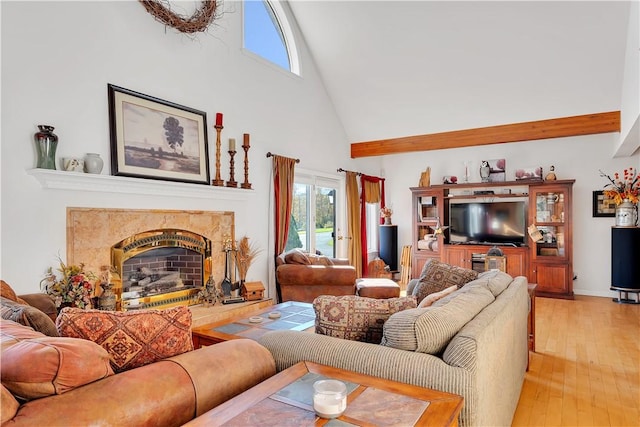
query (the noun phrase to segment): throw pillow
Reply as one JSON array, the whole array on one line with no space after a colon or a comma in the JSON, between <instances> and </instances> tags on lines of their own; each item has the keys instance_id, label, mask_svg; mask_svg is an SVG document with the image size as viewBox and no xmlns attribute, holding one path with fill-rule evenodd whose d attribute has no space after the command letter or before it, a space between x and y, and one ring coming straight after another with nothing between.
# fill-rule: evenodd
<instances>
[{"instance_id":1,"label":"throw pillow","mask_svg":"<svg viewBox=\"0 0 640 427\"><path fill-rule=\"evenodd\" d=\"M94 310L83 310L75 308L64 308L55 323L61 336L83 338L97 343L108 351L114 371L119 372L148 364L163 359L193 350L193 345L191 331L192 315L188 307L182 306L161 310L145 310L121 312Z\"/></svg>"},{"instance_id":2,"label":"throw pillow","mask_svg":"<svg viewBox=\"0 0 640 427\"><path fill-rule=\"evenodd\" d=\"M455 298L445 305L428 307L423 309L408 310L393 314L384 325L384 336L381 344L390 347L431 354L439 354L444 350L452 338L457 334L460 329L495 299L489 290L483 287L475 287L471 291L452 294Z\"/></svg>"},{"instance_id":3,"label":"throw pillow","mask_svg":"<svg viewBox=\"0 0 640 427\"><path fill-rule=\"evenodd\" d=\"M0 297L0 316L4 319L11 320L23 325L28 326L46 335L55 337L59 335L52 319L43 312L36 308L25 304L21 304L4 297Z\"/></svg>"},{"instance_id":4,"label":"throw pillow","mask_svg":"<svg viewBox=\"0 0 640 427\"><path fill-rule=\"evenodd\" d=\"M479 274L478 279L486 280L488 288L492 293L496 297L506 289L513 280L513 277L506 273L498 270L494 270L492 271L487 271Z\"/></svg>"},{"instance_id":5,"label":"throw pillow","mask_svg":"<svg viewBox=\"0 0 640 427\"><path fill-rule=\"evenodd\" d=\"M476 279L478 275L476 271L444 263L436 259L429 259L425 265L418 282L413 290L413 294L419 302L428 295L432 293L438 292L451 286L455 285L460 288L470 281Z\"/></svg>"},{"instance_id":6,"label":"throw pillow","mask_svg":"<svg viewBox=\"0 0 640 427\"><path fill-rule=\"evenodd\" d=\"M433 303L446 296L458 290L458 287L455 285L453 285L441 291L430 294L423 299L418 306L418 308L425 308L430 307Z\"/></svg>"},{"instance_id":7,"label":"throw pillow","mask_svg":"<svg viewBox=\"0 0 640 427\"><path fill-rule=\"evenodd\" d=\"M109 359L109 354L100 346L90 341L72 338L58 337L49 337L20 325L3 321L2 342L12 342L11 346L3 346L0 373L3 385L17 397L27 400L63 393L113 374Z\"/></svg>"},{"instance_id":8,"label":"throw pillow","mask_svg":"<svg viewBox=\"0 0 640 427\"><path fill-rule=\"evenodd\" d=\"M286 253L284 257L285 263L290 264L294 264L309 265L310 261L307 255L303 252L297 249L293 249Z\"/></svg>"},{"instance_id":9,"label":"throw pillow","mask_svg":"<svg viewBox=\"0 0 640 427\"><path fill-rule=\"evenodd\" d=\"M22 304L26 304L26 302L21 298L17 296L11 286L3 280L0 280L0 296L7 298L11 300Z\"/></svg>"},{"instance_id":10,"label":"throw pillow","mask_svg":"<svg viewBox=\"0 0 640 427\"><path fill-rule=\"evenodd\" d=\"M327 266L332 265L334 264L332 260L329 257L321 255L312 254L308 254L307 256L311 265L323 265Z\"/></svg>"},{"instance_id":11,"label":"throw pillow","mask_svg":"<svg viewBox=\"0 0 640 427\"><path fill-rule=\"evenodd\" d=\"M384 299L375 299L351 295L343 296L335 296L323 295L316 298L313 303L316 317L316 333L349 340L362 341L377 344L381 342L384 322L394 313L416 307L416 301L414 297L408 297Z\"/></svg>"}]
</instances>

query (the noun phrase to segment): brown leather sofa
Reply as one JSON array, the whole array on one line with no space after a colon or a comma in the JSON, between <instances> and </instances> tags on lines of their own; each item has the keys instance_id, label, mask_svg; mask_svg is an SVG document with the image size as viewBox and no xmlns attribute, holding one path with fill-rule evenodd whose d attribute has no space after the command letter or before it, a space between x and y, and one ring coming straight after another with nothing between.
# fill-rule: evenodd
<instances>
[{"instance_id":1,"label":"brown leather sofa","mask_svg":"<svg viewBox=\"0 0 640 427\"><path fill-rule=\"evenodd\" d=\"M2 426L79 426L84 425L127 426L181 426L185 423L266 379L275 373L275 363L269 352L253 340L240 339L205 347L137 368L111 375L63 393L34 399L26 402L19 401L5 386L5 380L3 375L1 407ZM15 333L15 328L31 328L6 320L2 320L3 337L2 348L5 353L8 333ZM45 337L43 342L57 338ZM30 367L37 376L38 369ZM73 338L67 340L85 340Z\"/></svg>"},{"instance_id":2,"label":"brown leather sofa","mask_svg":"<svg viewBox=\"0 0 640 427\"><path fill-rule=\"evenodd\" d=\"M281 293L282 301L297 301L311 303L318 295L355 295L356 269L348 263L347 259L332 258L305 253L295 249L279 255L276 259L276 277Z\"/></svg>"},{"instance_id":3,"label":"brown leather sofa","mask_svg":"<svg viewBox=\"0 0 640 427\"><path fill-rule=\"evenodd\" d=\"M16 296L7 284L3 283L3 315L16 316L16 322L5 317L0 320L1 397L0 420L1 426L86 426L90 425L111 426L179 426L261 382L275 374L275 362L269 351L254 341L246 339L233 340L191 351L136 368L114 374L109 365L108 352L96 344L80 338L48 336L27 325L40 326L45 322L53 322L47 316L30 307L27 311L9 304L8 299L23 304L27 301L48 311L56 306L48 295ZM87 371L97 370L101 369L98 375L87 380ZM23 398L29 393L43 396L31 396ZM98 348L87 352L91 345ZM105 351L101 360L100 351Z\"/></svg>"}]
</instances>

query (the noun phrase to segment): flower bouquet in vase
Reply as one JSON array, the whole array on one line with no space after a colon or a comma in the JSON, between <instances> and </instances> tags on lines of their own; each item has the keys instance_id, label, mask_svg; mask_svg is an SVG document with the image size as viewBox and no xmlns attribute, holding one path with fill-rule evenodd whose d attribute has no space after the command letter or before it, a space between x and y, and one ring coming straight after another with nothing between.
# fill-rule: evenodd
<instances>
[{"instance_id":1,"label":"flower bouquet in vase","mask_svg":"<svg viewBox=\"0 0 640 427\"><path fill-rule=\"evenodd\" d=\"M604 195L608 198L613 200L616 205L616 226L635 226L637 223L637 218L638 214L637 210L638 198L640 191L640 173L636 173L635 168L631 167L623 170L622 177L618 172L614 173L613 178L600 170L600 175L607 178L609 182L604 187Z\"/></svg>"},{"instance_id":2,"label":"flower bouquet in vase","mask_svg":"<svg viewBox=\"0 0 640 427\"><path fill-rule=\"evenodd\" d=\"M67 265L60 260L57 276L50 267L40 284L45 293L53 297L57 307L60 309L67 306L88 309L92 308L92 298L94 294L96 275L89 271L85 271L84 264L74 265Z\"/></svg>"}]
</instances>

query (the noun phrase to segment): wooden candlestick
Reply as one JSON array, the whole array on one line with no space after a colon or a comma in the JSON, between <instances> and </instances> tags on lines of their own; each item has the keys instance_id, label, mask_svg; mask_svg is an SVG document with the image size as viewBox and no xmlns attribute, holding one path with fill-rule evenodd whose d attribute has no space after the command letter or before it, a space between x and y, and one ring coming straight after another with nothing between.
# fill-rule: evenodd
<instances>
[{"instance_id":1,"label":"wooden candlestick","mask_svg":"<svg viewBox=\"0 0 640 427\"><path fill-rule=\"evenodd\" d=\"M236 153L235 149L234 151L230 150L228 152L230 156L230 179L226 184L227 187L237 187L237 183L234 179L234 157Z\"/></svg>"},{"instance_id":2,"label":"wooden candlestick","mask_svg":"<svg viewBox=\"0 0 640 427\"><path fill-rule=\"evenodd\" d=\"M251 189L251 184L248 179L249 173L249 168L248 151L250 147L249 138L249 134L243 134L243 143L242 147L244 151L244 181L241 185L241 188L247 189Z\"/></svg>"},{"instance_id":3,"label":"wooden candlestick","mask_svg":"<svg viewBox=\"0 0 640 427\"><path fill-rule=\"evenodd\" d=\"M220 161L221 139L220 139L223 126L221 125L215 125L214 127L216 130L217 135L216 136L216 163L215 161L216 172L215 179L211 181L213 186L224 186L224 180L221 179L220 170L221 165Z\"/></svg>"}]
</instances>

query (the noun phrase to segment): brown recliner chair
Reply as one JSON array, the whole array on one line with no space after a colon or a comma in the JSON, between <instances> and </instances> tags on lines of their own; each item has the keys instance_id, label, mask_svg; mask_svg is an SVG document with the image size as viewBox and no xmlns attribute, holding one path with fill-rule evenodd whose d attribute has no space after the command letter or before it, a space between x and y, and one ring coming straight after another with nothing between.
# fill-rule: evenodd
<instances>
[{"instance_id":1,"label":"brown recliner chair","mask_svg":"<svg viewBox=\"0 0 640 427\"><path fill-rule=\"evenodd\" d=\"M355 295L356 269L345 259L331 258L309 254L295 249L279 255L276 259L276 279L280 289L282 302L288 301L311 302L319 295Z\"/></svg>"}]
</instances>

